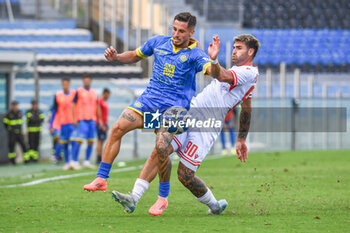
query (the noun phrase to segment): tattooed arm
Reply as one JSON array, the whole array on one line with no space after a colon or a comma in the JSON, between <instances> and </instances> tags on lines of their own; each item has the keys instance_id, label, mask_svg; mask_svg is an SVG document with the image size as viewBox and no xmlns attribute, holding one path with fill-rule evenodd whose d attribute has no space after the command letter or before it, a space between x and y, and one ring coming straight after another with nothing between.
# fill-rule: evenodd
<instances>
[{"instance_id":1,"label":"tattooed arm","mask_svg":"<svg viewBox=\"0 0 350 233\"><path fill-rule=\"evenodd\" d=\"M245 163L248 156L248 150L247 146L245 142L249 131L250 126L251 114L251 99L247 99L242 103L241 107L242 107L240 115L239 131L237 141L236 150L237 154L237 158L242 162L243 160Z\"/></svg>"}]
</instances>

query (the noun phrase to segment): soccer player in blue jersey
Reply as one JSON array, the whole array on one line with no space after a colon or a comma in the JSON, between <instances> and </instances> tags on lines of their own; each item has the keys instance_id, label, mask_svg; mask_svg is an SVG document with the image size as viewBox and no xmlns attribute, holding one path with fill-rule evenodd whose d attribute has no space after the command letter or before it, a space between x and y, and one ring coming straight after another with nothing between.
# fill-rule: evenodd
<instances>
[{"instance_id":1,"label":"soccer player in blue jersey","mask_svg":"<svg viewBox=\"0 0 350 233\"><path fill-rule=\"evenodd\" d=\"M183 107L188 109L190 106L190 102L195 92L195 81L196 73L202 72L206 75L210 75L210 61L205 52L198 48L195 40L191 39L194 33L196 22L196 17L187 12L176 14L173 24L172 37L159 35L150 39L142 46L134 51L128 51L120 54L112 47L108 48L104 54L107 60L125 64L135 63L149 56L154 55L154 59L153 74L149 84L141 96L128 107L124 111L112 128L104 149L102 157L102 161L97 172L97 178L91 183L84 186L84 190L91 191L101 190L105 191L107 188L107 180L112 164L120 149L121 139L126 133L137 128L143 128L143 112L156 112L160 114L170 107L177 106ZM167 131L164 127L156 131L156 151L159 159L158 166L160 177L160 189L159 196L165 199L169 193L170 185L169 181L171 168L171 162L168 156L168 149L170 148L173 135Z\"/></svg>"}]
</instances>

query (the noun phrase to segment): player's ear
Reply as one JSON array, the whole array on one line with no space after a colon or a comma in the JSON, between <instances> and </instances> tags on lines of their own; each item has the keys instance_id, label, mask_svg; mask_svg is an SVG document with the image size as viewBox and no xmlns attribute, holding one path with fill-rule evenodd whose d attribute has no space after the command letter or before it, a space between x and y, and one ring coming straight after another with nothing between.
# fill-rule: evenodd
<instances>
[{"instance_id":1,"label":"player's ear","mask_svg":"<svg viewBox=\"0 0 350 233\"><path fill-rule=\"evenodd\" d=\"M253 47L252 49L251 47L248 51L248 55L251 56L253 55L254 51Z\"/></svg>"},{"instance_id":2,"label":"player's ear","mask_svg":"<svg viewBox=\"0 0 350 233\"><path fill-rule=\"evenodd\" d=\"M191 28L190 35L192 38L195 32L194 27L192 30Z\"/></svg>"}]
</instances>

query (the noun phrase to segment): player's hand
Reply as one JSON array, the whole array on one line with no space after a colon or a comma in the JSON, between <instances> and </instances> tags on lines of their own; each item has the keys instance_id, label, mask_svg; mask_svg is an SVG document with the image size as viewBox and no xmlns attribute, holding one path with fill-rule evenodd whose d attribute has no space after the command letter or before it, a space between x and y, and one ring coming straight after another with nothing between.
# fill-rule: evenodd
<instances>
[{"instance_id":1,"label":"player's hand","mask_svg":"<svg viewBox=\"0 0 350 233\"><path fill-rule=\"evenodd\" d=\"M73 120L73 125L75 126L79 125L78 124L76 120Z\"/></svg>"},{"instance_id":2,"label":"player's hand","mask_svg":"<svg viewBox=\"0 0 350 233\"><path fill-rule=\"evenodd\" d=\"M102 125L102 130L105 132L107 132L108 128L104 125Z\"/></svg>"},{"instance_id":3,"label":"player's hand","mask_svg":"<svg viewBox=\"0 0 350 233\"><path fill-rule=\"evenodd\" d=\"M108 48L107 48L104 54L105 58L109 61L117 61L117 56L118 54L116 50L111 46Z\"/></svg>"},{"instance_id":4,"label":"player's hand","mask_svg":"<svg viewBox=\"0 0 350 233\"><path fill-rule=\"evenodd\" d=\"M51 134L52 133L54 132L54 128L50 128L49 130Z\"/></svg>"},{"instance_id":5,"label":"player's hand","mask_svg":"<svg viewBox=\"0 0 350 233\"><path fill-rule=\"evenodd\" d=\"M210 58L210 59L215 60L216 60L220 49L220 40L218 36L217 35L213 37L213 42L211 43L210 44L208 48L208 54Z\"/></svg>"},{"instance_id":6,"label":"player's hand","mask_svg":"<svg viewBox=\"0 0 350 233\"><path fill-rule=\"evenodd\" d=\"M246 162L246 161L248 157L248 150L247 146L245 142L245 140L239 139L237 139L236 149L237 157L241 162Z\"/></svg>"},{"instance_id":7,"label":"player's hand","mask_svg":"<svg viewBox=\"0 0 350 233\"><path fill-rule=\"evenodd\" d=\"M105 132L106 132L106 128L102 121L99 121L99 128L103 130Z\"/></svg>"}]
</instances>

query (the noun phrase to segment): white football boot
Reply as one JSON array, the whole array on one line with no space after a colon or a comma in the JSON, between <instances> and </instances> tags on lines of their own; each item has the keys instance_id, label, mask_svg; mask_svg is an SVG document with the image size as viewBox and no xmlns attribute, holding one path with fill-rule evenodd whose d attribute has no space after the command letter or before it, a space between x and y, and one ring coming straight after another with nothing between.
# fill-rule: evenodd
<instances>
[{"instance_id":1,"label":"white football boot","mask_svg":"<svg viewBox=\"0 0 350 233\"><path fill-rule=\"evenodd\" d=\"M96 167L90 163L90 161L85 160L83 163L84 168L93 169Z\"/></svg>"},{"instance_id":2,"label":"white football boot","mask_svg":"<svg viewBox=\"0 0 350 233\"><path fill-rule=\"evenodd\" d=\"M65 163L65 164L62 168L63 171L66 171L72 169L71 164L69 163Z\"/></svg>"},{"instance_id":3,"label":"white football boot","mask_svg":"<svg viewBox=\"0 0 350 233\"><path fill-rule=\"evenodd\" d=\"M75 170L81 170L81 167L78 161L71 161L71 165L70 163L72 169Z\"/></svg>"},{"instance_id":4,"label":"white football boot","mask_svg":"<svg viewBox=\"0 0 350 233\"><path fill-rule=\"evenodd\" d=\"M218 202L220 208L217 210L215 210L209 209L207 213L209 215L219 215L224 211L228 204L226 200L224 199L220 200Z\"/></svg>"},{"instance_id":5,"label":"white football boot","mask_svg":"<svg viewBox=\"0 0 350 233\"><path fill-rule=\"evenodd\" d=\"M132 213L135 209L136 208L136 204L131 194L124 194L119 192L115 190L113 192L112 190L112 195L116 201L122 205L124 209L124 211L128 213Z\"/></svg>"}]
</instances>

